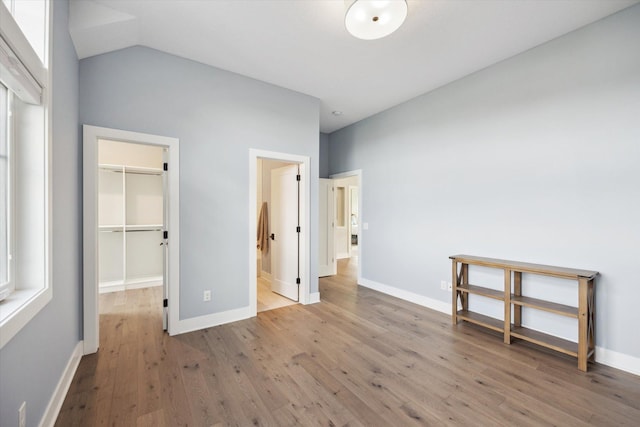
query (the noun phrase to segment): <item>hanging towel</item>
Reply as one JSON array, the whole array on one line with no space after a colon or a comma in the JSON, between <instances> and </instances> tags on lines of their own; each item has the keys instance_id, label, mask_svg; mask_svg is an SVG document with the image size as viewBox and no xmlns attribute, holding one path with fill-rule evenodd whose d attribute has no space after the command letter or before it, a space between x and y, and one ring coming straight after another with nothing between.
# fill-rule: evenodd
<instances>
[{"instance_id":1,"label":"hanging towel","mask_svg":"<svg viewBox=\"0 0 640 427\"><path fill-rule=\"evenodd\" d=\"M260 212L258 220L257 231L257 248L260 249L263 254L267 254L269 250L268 219L268 213L267 202L263 202Z\"/></svg>"}]
</instances>

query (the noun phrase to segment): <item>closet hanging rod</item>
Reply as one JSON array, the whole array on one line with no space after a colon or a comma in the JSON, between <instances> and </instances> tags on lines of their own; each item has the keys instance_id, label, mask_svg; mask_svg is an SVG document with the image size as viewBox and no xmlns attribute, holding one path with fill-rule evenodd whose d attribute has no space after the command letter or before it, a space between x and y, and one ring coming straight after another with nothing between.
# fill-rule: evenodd
<instances>
[{"instance_id":1,"label":"closet hanging rod","mask_svg":"<svg viewBox=\"0 0 640 427\"><path fill-rule=\"evenodd\" d=\"M159 231L163 231L163 229L161 228L155 228L151 229L147 229L131 230L116 229L112 230L100 230L100 232L139 232L154 231L158 232Z\"/></svg>"},{"instance_id":2,"label":"closet hanging rod","mask_svg":"<svg viewBox=\"0 0 640 427\"><path fill-rule=\"evenodd\" d=\"M131 174L150 175L155 175L159 176L162 175L162 171L139 171L127 170L123 173ZM102 170L117 173L122 173L124 172L121 170L116 170L108 168L101 168Z\"/></svg>"}]
</instances>

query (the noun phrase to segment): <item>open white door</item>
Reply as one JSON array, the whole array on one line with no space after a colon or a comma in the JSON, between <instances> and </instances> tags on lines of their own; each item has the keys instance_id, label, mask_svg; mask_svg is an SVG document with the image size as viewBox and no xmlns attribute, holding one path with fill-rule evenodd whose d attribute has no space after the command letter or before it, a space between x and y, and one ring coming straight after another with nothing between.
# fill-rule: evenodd
<instances>
[{"instance_id":1,"label":"open white door","mask_svg":"<svg viewBox=\"0 0 640 427\"><path fill-rule=\"evenodd\" d=\"M169 184L168 175L168 154L167 149L163 149L163 174L162 172L163 185L163 240L161 244L163 248L163 314L162 318L163 324L163 330L168 330L168 287L169 277L168 272L169 256L168 233L169 200L168 193Z\"/></svg>"},{"instance_id":2,"label":"open white door","mask_svg":"<svg viewBox=\"0 0 640 427\"><path fill-rule=\"evenodd\" d=\"M271 290L288 298L295 301L299 301L299 284L300 280L299 269L299 194L298 165L291 165L280 168L274 169L271 172L271 207L272 215L270 227L271 231L271 252L272 272Z\"/></svg>"},{"instance_id":3,"label":"open white door","mask_svg":"<svg viewBox=\"0 0 640 427\"><path fill-rule=\"evenodd\" d=\"M319 277L323 277L337 274L337 265L335 256L334 233L334 218L335 214L334 205L334 184L332 179L319 179L319 205L320 209L319 216L319 263L318 267L319 273Z\"/></svg>"}]
</instances>

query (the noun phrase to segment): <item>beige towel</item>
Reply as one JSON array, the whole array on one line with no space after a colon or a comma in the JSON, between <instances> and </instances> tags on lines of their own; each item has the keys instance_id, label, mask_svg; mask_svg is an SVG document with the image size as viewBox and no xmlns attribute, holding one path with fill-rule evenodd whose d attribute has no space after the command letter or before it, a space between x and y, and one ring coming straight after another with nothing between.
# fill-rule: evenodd
<instances>
[{"instance_id":1,"label":"beige towel","mask_svg":"<svg viewBox=\"0 0 640 427\"><path fill-rule=\"evenodd\" d=\"M268 213L267 202L263 202L260 212L258 220L257 231L257 248L261 250L263 254L267 254L269 250L268 219Z\"/></svg>"}]
</instances>

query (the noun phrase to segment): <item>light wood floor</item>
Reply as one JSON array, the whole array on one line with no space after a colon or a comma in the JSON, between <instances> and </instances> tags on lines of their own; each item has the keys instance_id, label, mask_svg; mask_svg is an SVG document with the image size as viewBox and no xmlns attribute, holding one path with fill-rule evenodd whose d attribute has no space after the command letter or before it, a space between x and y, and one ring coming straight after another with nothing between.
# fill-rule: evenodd
<instances>
[{"instance_id":1,"label":"light wood floor","mask_svg":"<svg viewBox=\"0 0 640 427\"><path fill-rule=\"evenodd\" d=\"M468 325L451 326L449 316L354 285L354 266L343 259L338 276L320 280L322 303L307 306L295 305L262 313L255 318L174 337L161 333L159 303L148 304L148 290L126 292L126 296L103 303L109 312L101 317L101 348L99 354L83 357L57 421L57 426L215 426L220 425L323 426L394 426L417 425L522 426L637 425L640 418L640 378L599 364L590 365L589 373L578 372L575 359L551 353L521 342L507 347L499 337Z\"/></svg>"}]
</instances>

